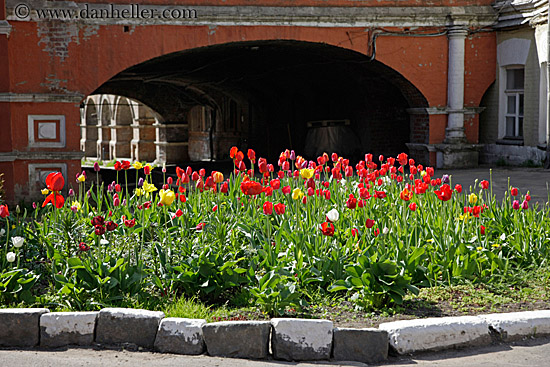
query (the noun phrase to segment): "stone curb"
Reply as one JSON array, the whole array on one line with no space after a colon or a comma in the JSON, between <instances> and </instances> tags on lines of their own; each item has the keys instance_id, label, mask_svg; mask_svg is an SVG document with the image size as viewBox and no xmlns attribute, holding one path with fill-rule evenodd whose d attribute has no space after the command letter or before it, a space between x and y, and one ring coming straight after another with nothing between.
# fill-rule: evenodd
<instances>
[{"instance_id":1,"label":"stone curb","mask_svg":"<svg viewBox=\"0 0 550 367\"><path fill-rule=\"evenodd\" d=\"M0 309L0 347L59 347L71 345L132 345L157 351L181 354L203 354L206 346L208 354L229 357L264 359L268 357L270 335L273 359L294 360L319 360L332 358L336 360L357 361L367 363L379 363L387 358L389 347L401 354L487 344L495 340L511 341L523 338L550 335L550 310L492 314L476 316L449 317L396 321L381 324L378 329L334 328L330 320L278 318L267 321L242 321L208 323L204 320L177 318L164 318L163 312L116 308L107 308L97 312L53 312L43 309Z\"/></svg>"}]
</instances>

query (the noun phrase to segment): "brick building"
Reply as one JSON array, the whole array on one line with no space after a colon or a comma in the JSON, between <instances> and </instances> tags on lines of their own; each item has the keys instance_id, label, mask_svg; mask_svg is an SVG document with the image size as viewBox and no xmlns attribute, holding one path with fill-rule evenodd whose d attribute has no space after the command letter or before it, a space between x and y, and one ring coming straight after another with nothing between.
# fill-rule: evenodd
<instances>
[{"instance_id":1,"label":"brick building","mask_svg":"<svg viewBox=\"0 0 550 367\"><path fill-rule=\"evenodd\" d=\"M133 159L169 163L226 159L230 145L255 149L258 155L274 160L282 149L292 148L313 158L318 152L334 150L355 159L366 152L388 155L405 151L421 162L440 167L462 167L505 159L518 164L525 160L540 161L546 141L546 64L547 4L539 1L445 0L264 0L253 3L245 0L150 0L143 4L131 4L127 0L37 1L0 0L0 170L5 176L8 202L37 195L46 174L57 169L72 178L81 168L81 159Z\"/></svg>"}]
</instances>

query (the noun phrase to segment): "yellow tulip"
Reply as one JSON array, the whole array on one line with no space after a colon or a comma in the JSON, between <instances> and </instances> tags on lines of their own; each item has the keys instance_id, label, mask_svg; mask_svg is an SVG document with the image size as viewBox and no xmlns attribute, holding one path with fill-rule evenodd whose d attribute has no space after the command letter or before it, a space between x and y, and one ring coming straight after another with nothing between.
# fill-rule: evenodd
<instances>
[{"instance_id":1,"label":"yellow tulip","mask_svg":"<svg viewBox=\"0 0 550 367\"><path fill-rule=\"evenodd\" d=\"M43 195L47 195L49 194L49 190L46 188L45 188L41 190L41 192Z\"/></svg>"},{"instance_id":2,"label":"yellow tulip","mask_svg":"<svg viewBox=\"0 0 550 367\"><path fill-rule=\"evenodd\" d=\"M71 205L71 210L73 207L77 210L75 211L79 211L81 209L81 205L80 202L77 201L73 201Z\"/></svg>"},{"instance_id":3,"label":"yellow tulip","mask_svg":"<svg viewBox=\"0 0 550 367\"><path fill-rule=\"evenodd\" d=\"M137 196L141 196L145 194L145 191L143 189L139 188L138 187L135 191L135 195Z\"/></svg>"},{"instance_id":4,"label":"yellow tulip","mask_svg":"<svg viewBox=\"0 0 550 367\"><path fill-rule=\"evenodd\" d=\"M303 179L308 179L312 177L313 177L314 171L314 169L309 169L305 168L300 170L300 174Z\"/></svg>"},{"instance_id":5,"label":"yellow tulip","mask_svg":"<svg viewBox=\"0 0 550 367\"><path fill-rule=\"evenodd\" d=\"M85 182L86 176L82 174L80 174L77 178L78 181L81 182Z\"/></svg>"},{"instance_id":6,"label":"yellow tulip","mask_svg":"<svg viewBox=\"0 0 550 367\"><path fill-rule=\"evenodd\" d=\"M470 204L474 204L476 203L478 198L476 194L472 193L469 196L469 202Z\"/></svg>"},{"instance_id":7,"label":"yellow tulip","mask_svg":"<svg viewBox=\"0 0 550 367\"><path fill-rule=\"evenodd\" d=\"M151 184L146 181L144 181L143 185L143 189L146 193L150 193L156 191L157 191L157 189L154 184Z\"/></svg>"},{"instance_id":8,"label":"yellow tulip","mask_svg":"<svg viewBox=\"0 0 550 367\"><path fill-rule=\"evenodd\" d=\"M143 168L143 164L141 162L137 161L133 163L133 167L138 170L142 168Z\"/></svg>"},{"instance_id":9,"label":"yellow tulip","mask_svg":"<svg viewBox=\"0 0 550 367\"><path fill-rule=\"evenodd\" d=\"M172 203L175 199L175 193L171 190L168 189L168 190L161 189L159 193L160 199L160 203L167 206L171 205Z\"/></svg>"},{"instance_id":10,"label":"yellow tulip","mask_svg":"<svg viewBox=\"0 0 550 367\"><path fill-rule=\"evenodd\" d=\"M304 194L299 188L295 188L292 193L292 199L297 200L301 199L304 195Z\"/></svg>"}]
</instances>

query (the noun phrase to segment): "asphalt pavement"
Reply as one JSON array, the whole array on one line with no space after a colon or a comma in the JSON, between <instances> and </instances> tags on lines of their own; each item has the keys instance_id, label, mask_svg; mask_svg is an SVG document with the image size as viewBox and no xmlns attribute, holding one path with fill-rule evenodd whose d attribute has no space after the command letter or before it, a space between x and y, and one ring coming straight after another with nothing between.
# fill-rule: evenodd
<instances>
[{"instance_id":1,"label":"asphalt pavement","mask_svg":"<svg viewBox=\"0 0 550 367\"><path fill-rule=\"evenodd\" d=\"M136 352L121 350L95 350L91 348L71 348L55 350L0 350L0 366L35 367L77 367L81 366L92 367L120 367L153 366L166 367L170 366L187 367L281 367L289 366L306 367L331 367L340 366L344 367L364 366L368 365L358 362L330 362L326 361L312 362L284 362L271 360L261 361L202 356L189 356L143 352ZM505 343L476 348L443 351L434 353L425 353L413 356L390 357L387 363L379 364L395 367L427 366L450 367L477 366L492 367L524 366L535 367L550 367L550 337L525 340L514 343Z\"/></svg>"}]
</instances>

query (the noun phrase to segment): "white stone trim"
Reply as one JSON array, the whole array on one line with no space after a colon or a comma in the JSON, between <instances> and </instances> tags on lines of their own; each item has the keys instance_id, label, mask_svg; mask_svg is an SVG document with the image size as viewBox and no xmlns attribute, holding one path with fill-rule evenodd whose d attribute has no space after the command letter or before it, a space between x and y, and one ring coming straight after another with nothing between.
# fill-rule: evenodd
<instances>
[{"instance_id":1,"label":"white stone trim","mask_svg":"<svg viewBox=\"0 0 550 367\"><path fill-rule=\"evenodd\" d=\"M196 10L196 18L187 19L137 18L83 18L73 19L69 21L77 23L110 25L109 24L153 25L164 24L168 25L187 26L205 25L212 26L253 26L257 25L272 26L331 27L371 27L396 26L400 27L423 26L446 26L451 21L475 27L489 26L495 23L498 15L491 6L475 6L403 7L328 7L288 6L284 7L268 6L213 6L171 5L169 9L190 10ZM52 5L50 1L40 0L33 1L30 11L30 15L23 19L18 18L13 12L20 0L6 0L7 19L11 21L45 21L49 19L39 19L35 9L70 9L77 12L83 10L87 4L89 9L95 8L107 10L110 5L107 1L103 4L93 3L88 4L63 1L56 2ZM146 9L159 13L166 9L167 5L151 5L139 4L140 9Z\"/></svg>"},{"instance_id":2,"label":"white stone trim","mask_svg":"<svg viewBox=\"0 0 550 367\"><path fill-rule=\"evenodd\" d=\"M36 103L40 102L45 103L49 102L62 103L80 103L84 96L80 94L58 94L36 93L11 93L0 93L0 102L31 102ZM0 35L1 33L1 27L0 29Z\"/></svg>"},{"instance_id":3,"label":"white stone trim","mask_svg":"<svg viewBox=\"0 0 550 367\"><path fill-rule=\"evenodd\" d=\"M36 147L59 148L64 148L66 145L66 138L65 119L65 115L28 115L28 137L29 147ZM35 134L34 123L37 120L55 120L59 121L59 137L56 136L55 138L60 140L56 142L47 142L35 141L34 132Z\"/></svg>"}]
</instances>

